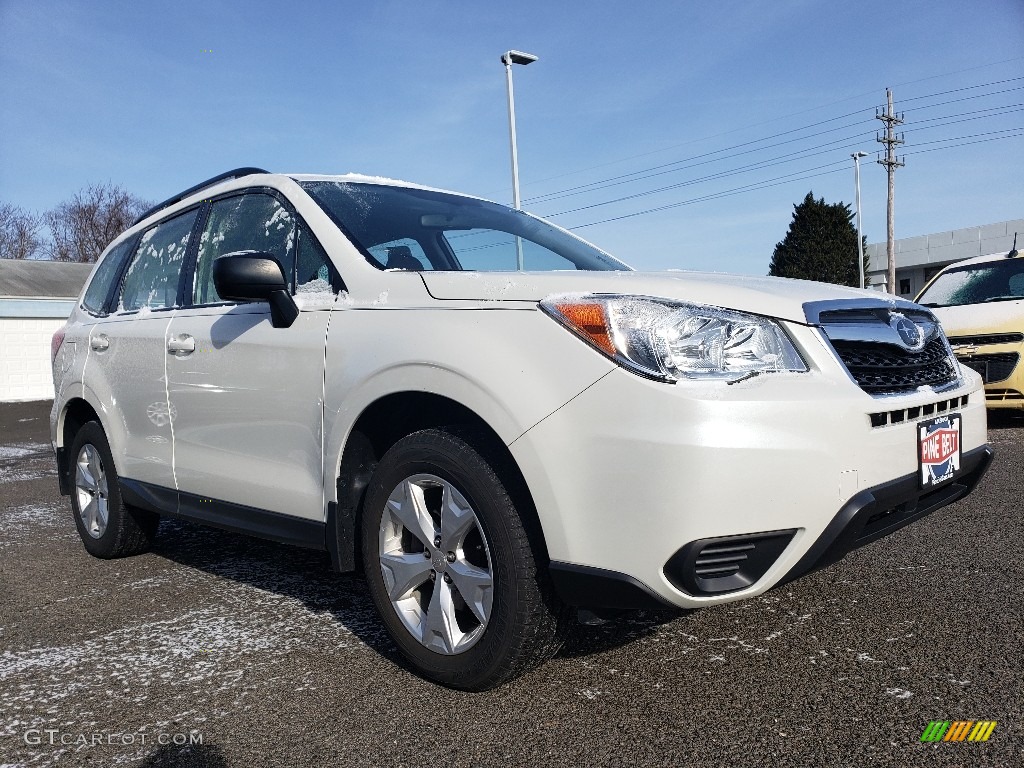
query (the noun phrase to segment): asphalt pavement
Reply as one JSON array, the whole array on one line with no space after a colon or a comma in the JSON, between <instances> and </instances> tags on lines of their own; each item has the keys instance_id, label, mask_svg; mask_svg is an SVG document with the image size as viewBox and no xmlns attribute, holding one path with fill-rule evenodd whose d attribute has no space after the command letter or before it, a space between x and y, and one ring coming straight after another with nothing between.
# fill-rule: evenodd
<instances>
[{"instance_id":1,"label":"asphalt pavement","mask_svg":"<svg viewBox=\"0 0 1024 768\"><path fill-rule=\"evenodd\" d=\"M838 564L753 600L682 615L632 614L599 626L580 628L558 657L527 676L489 693L470 694L437 687L405 670L375 615L361 578L332 574L325 555L165 519L152 552L116 562L93 559L80 545L67 498L59 496L48 436L49 403L0 404L0 766L491 766L1024 766L1024 609L1024 502L1024 417L992 416L989 435L998 457L984 483L972 496L849 556ZM931 721L997 721L988 741L921 743L920 736Z\"/></svg>"}]
</instances>

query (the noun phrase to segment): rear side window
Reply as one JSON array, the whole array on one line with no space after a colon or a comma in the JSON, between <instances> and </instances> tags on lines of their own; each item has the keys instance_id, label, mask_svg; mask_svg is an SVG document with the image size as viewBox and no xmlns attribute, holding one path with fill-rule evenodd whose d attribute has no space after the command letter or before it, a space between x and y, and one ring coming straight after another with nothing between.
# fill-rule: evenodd
<instances>
[{"instance_id":1,"label":"rear side window","mask_svg":"<svg viewBox=\"0 0 1024 768\"><path fill-rule=\"evenodd\" d=\"M193 290L193 303L198 305L222 302L213 282L213 262L224 255L239 251L257 251L269 253L281 264L290 288L292 284L295 261L295 221L293 216L274 196L263 193L250 193L217 201L212 204L205 229L200 239Z\"/></svg>"},{"instance_id":2,"label":"rear side window","mask_svg":"<svg viewBox=\"0 0 1024 768\"><path fill-rule=\"evenodd\" d=\"M124 261L131 252L135 239L130 238L111 250L100 262L93 272L92 278L83 298L82 306L93 315L105 315L107 302Z\"/></svg>"},{"instance_id":3,"label":"rear side window","mask_svg":"<svg viewBox=\"0 0 1024 768\"><path fill-rule=\"evenodd\" d=\"M134 311L146 308L151 309L173 307L176 303L180 274L189 242L190 235L197 213L197 209L163 222L148 230L141 237L139 246L123 280L120 300L118 311Z\"/></svg>"}]
</instances>

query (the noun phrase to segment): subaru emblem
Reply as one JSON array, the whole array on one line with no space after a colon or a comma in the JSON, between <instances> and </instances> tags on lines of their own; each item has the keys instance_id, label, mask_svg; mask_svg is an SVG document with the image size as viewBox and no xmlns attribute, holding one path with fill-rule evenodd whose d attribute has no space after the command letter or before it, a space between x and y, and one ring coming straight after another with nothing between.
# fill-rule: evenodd
<instances>
[{"instance_id":1,"label":"subaru emblem","mask_svg":"<svg viewBox=\"0 0 1024 768\"><path fill-rule=\"evenodd\" d=\"M894 311L890 316L889 326L895 330L903 344L909 351L920 351L925 346L925 335L920 327L907 317Z\"/></svg>"}]
</instances>

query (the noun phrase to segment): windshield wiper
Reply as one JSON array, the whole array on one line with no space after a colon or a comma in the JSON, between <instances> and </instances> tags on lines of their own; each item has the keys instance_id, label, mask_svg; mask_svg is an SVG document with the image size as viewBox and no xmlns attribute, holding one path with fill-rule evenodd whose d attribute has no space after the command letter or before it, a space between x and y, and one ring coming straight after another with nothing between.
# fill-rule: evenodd
<instances>
[{"instance_id":1,"label":"windshield wiper","mask_svg":"<svg viewBox=\"0 0 1024 768\"><path fill-rule=\"evenodd\" d=\"M1006 296L995 296L984 299L984 303L1004 301L1024 300L1024 296L1004 295Z\"/></svg>"}]
</instances>

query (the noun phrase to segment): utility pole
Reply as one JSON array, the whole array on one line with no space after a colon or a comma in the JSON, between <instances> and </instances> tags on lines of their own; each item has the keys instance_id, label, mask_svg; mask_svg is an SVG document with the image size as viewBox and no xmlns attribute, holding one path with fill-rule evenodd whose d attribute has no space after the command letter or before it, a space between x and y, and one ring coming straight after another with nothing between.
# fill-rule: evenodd
<instances>
[{"instance_id":1,"label":"utility pole","mask_svg":"<svg viewBox=\"0 0 1024 768\"><path fill-rule=\"evenodd\" d=\"M876 110L876 118L885 124L884 136L876 134L876 141L885 145L885 159L879 158L877 162L886 167L888 178L887 213L887 227L888 289L890 293L897 294L898 290L896 283L894 233L894 180L895 170L906 163L899 160L895 152L897 146L904 143L903 135L896 136L894 128L904 122L902 114L898 116L894 113L892 91L887 87L887 109L880 113Z\"/></svg>"},{"instance_id":2,"label":"utility pole","mask_svg":"<svg viewBox=\"0 0 1024 768\"><path fill-rule=\"evenodd\" d=\"M859 287L865 289L865 278L863 245L861 203L860 164L860 159L867 156L867 152L857 151L850 156L854 159L855 169L856 208L858 246L858 257Z\"/></svg>"}]
</instances>

